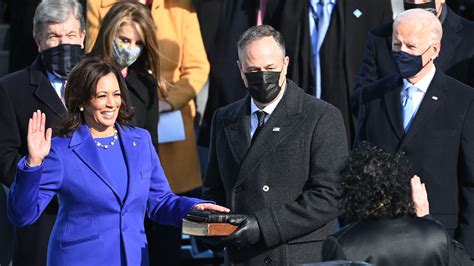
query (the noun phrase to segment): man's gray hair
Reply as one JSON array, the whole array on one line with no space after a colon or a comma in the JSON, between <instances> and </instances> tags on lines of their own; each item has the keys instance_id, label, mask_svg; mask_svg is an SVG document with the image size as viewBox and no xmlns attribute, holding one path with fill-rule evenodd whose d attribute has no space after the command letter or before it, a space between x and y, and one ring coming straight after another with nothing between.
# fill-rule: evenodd
<instances>
[{"instance_id":1,"label":"man's gray hair","mask_svg":"<svg viewBox=\"0 0 474 266\"><path fill-rule=\"evenodd\" d=\"M81 4L76 0L43 0L38 6L35 12L33 20L33 36L40 36L41 34L43 24L48 23L62 23L67 20L72 13L76 19L80 22L80 30L81 32L85 31L85 22L83 14L83 9Z\"/></svg>"},{"instance_id":2,"label":"man's gray hair","mask_svg":"<svg viewBox=\"0 0 474 266\"><path fill-rule=\"evenodd\" d=\"M272 37L276 42L280 48L282 53L282 57L285 57L286 54L285 49L285 45L283 37L280 32L279 32L272 27L268 25L261 25L259 26L254 26L245 31L240 37L237 43L238 55L240 61L242 61L243 54L246 47L252 42L261 39L265 37Z\"/></svg>"}]
</instances>

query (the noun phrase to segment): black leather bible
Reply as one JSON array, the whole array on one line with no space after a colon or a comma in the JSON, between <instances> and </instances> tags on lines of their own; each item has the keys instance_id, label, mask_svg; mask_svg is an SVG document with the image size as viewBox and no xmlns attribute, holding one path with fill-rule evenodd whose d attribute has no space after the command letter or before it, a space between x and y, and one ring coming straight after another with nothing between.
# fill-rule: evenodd
<instances>
[{"instance_id":1,"label":"black leather bible","mask_svg":"<svg viewBox=\"0 0 474 266\"><path fill-rule=\"evenodd\" d=\"M206 211L208 210L202 211L195 210L191 211L187 214L186 219L192 221L196 222L213 223L227 223L229 218L229 214L228 213L224 213L212 211Z\"/></svg>"}]
</instances>

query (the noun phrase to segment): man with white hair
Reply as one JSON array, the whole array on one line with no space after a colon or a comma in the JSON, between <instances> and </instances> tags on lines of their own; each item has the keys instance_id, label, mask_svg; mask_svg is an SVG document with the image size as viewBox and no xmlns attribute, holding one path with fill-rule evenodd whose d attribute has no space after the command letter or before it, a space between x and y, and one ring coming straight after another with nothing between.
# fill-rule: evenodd
<instances>
[{"instance_id":1,"label":"man with white hair","mask_svg":"<svg viewBox=\"0 0 474 266\"><path fill-rule=\"evenodd\" d=\"M437 67L448 75L470 86L474 86L473 64L474 52L474 23L463 18L458 15L446 5L445 0L402 0L405 10L416 8L421 8L429 11L435 13L441 23L443 30L443 34L441 42L443 48L436 60ZM373 82L389 75L397 69L395 63L391 58L391 54L392 22L381 25L372 29L369 33L367 39L361 66L357 75L353 94L357 94L361 88Z\"/></svg>"},{"instance_id":2,"label":"man with white hair","mask_svg":"<svg viewBox=\"0 0 474 266\"><path fill-rule=\"evenodd\" d=\"M412 9L399 14L393 23L392 53L398 72L377 81L362 89L357 100L359 104L357 116L358 120L356 142L366 140L390 152L405 152L415 173L420 177L427 187L432 216L441 222L451 234L465 246L468 253L474 259L474 183L474 89L446 75L434 65L434 61L440 54L442 33L441 24L435 15L422 9Z\"/></svg>"},{"instance_id":3,"label":"man with white hair","mask_svg":"<svg viewBox=\"0 0 474 266\"><path fill-rule=\"evenodd\" d=\"M11 184L16 171L17 162L27 153L27 125L32 113L40 109L48 118L47 127L51 127L54 123L66 110L64 102L65 84L69 73L74 66L81 58L85 34L85 22L83 16L82 7L77 0L43 0L37 8L33 20L33 37L38 47L39 55L31 66L8 75L0 79L0 133L0 182L8 186ZM48 241L57 214L57 204L53 201L34 225L23 228L16 228L14 234L14 244L13 265L45 265Z\"/></svg>"}]
</instances>

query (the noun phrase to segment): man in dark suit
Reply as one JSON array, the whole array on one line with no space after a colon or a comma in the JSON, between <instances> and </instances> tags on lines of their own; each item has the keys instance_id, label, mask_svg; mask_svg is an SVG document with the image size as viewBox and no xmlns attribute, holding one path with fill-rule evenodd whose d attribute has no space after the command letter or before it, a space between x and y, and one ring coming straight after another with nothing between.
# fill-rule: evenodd
<instances>
[{"instance_id":1,"label":"man in dark suit","mask_svg":"<svg viewBox=\"0 0 474 266\"><path fill-rule=\"evenodd\" d=\"M351 142L354 134L354 123L350 109L350 98L355 81L355 77L361 64L364 47L368 32L371 28L392 20L391 0L321 0L321 2L329 2L333 7L330 15L328 28L319 52L321 65L321 91L320 98L334 105L342 112L349 142ZM200 19L203 36L211 66L209 97L200 136L200 144L208 146L210 122L215 109L237 100L243 96L244 92L240 87L241 83L235 81L236 73L229 69L229 61L234 55L228 50L230 41L237 37L236 33L245 25L250 26L255 25L257 11L262 0L242 1L199 0L198 15L201 9L203 13ZM270 25L282 33L286 43L286 54L291 58L288 68L288 77L309 94L315 95L315 78L313 56L312 38L310 30L310 0L297 1L291 0L266 0L264 23Z\"/></svg>"},{"instance_id":2,"label":"man in dark suit","mask_svg":"<svg viewBox=\"0 0 474 266\"><path fill-rule=\"evenodd\" d=\"M212 124L209 162L203 188L203 198L228 206L234 212L244 214L244 218L237 231L223 240L227 245L228 262L249 265L275 264L284 265L313 262L319 260L322 241L335 230L335 218L338 214L336 199L338 192L339 171L347 159L347 146L341 114L335 107L307 94L286 76L289 58L285 56L284 43L280 33L268 25L249 28L238 41L239 65L241 75L250 95L232 104L217 110Z\"/></svg>"},{"instance_id":3,"label":"man in dark suit","mask_svg":"<svg viewBox=\"0 0 474 266\"><path fill-rule=\"evenodd\" d=\"M427 187L432 216L441 222L454 237L462 243L472 258L474 257L474 89L444 74L433 62L440 52L442 31L441 24L434 14L421 9L413 9L401 13L394 22L393 45L393 55L399 72L377 81L362 89L358 97L358 120L356 141L366 140L390 152L405 152L416 174L420 176Z\"/></svg>"},{"instance_id":4,"label":"man in dark suit","mask_svg":"<svg viewBox=\"0 0 474 266\"><path fill-rule=\"evenodd\" d=\"M439 56L435 62L438 68L450 76L458 80L471 86L474 86L473 66L474 62L474 23L464 19L451 10L444 2L444 0L436 0L423 4L418 0L404 0L405 9L417 7L424 8L428 8L434 11L442 24L443 32L443 36L441 40L441 50ZM367 40L362 63L356 79L354 94L360 93L361 88L373 82L396 72L396 65L391 56L392 46L392 23L386 23L370 31Z\"/></svg>"},{"instance_id":5,"label":"man in dark suit","mask_svg":"<svg viewBox=\"0 0 474 266\"><path fill-rule=\"evenodd\" d=\"M34 111L38 109L45 113L48 118L47 127L51 127L54 123L66 110L63 101L65 80L71 69L80 58L82 51L85 34L85 25L81 5L75 0L43 0L37 8L33 21L33 36L38 47L40 54L31 66L8 75L0 79L0 142L0 177L3 184L10 185L16 171L16 164L27 152L26 138L28 121ZM35 224L28 227L15 229L13 265L46 265L46 260L48 239L56 217L57 207L53 202Z\"/></svg>"}]
</instances>

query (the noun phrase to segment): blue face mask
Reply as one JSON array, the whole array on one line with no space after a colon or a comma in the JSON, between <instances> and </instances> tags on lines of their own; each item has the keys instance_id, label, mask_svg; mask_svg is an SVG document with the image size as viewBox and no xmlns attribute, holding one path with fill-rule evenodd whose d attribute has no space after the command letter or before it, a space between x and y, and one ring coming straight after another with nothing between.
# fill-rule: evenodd
<instances>
[{"instance_id":1,"label":"blue face mask","mask_svg":"<svg viewBox=\"0 0 474 266\"><path fill-rule=\"evenodd\" d=\"M123 42L118 39L114 39L113 42L113 50L116 61L120 66L127 67L133 64L138 58L141 53L142 49L143 48L139 47L130 48L128 44L124 44Z\"/></svg>"},{"instance_id":2,"label":"blue face mask","mask_svg":"<svg viewBox=\"0 0 474 266\"><path fill-rule=\"evenodd\" d=\"M411 77L415 75L419 72L429 63L427 62L424 66L422 60L422 55L428 51L431 46L430 45L423 53L419 55L412 55L408 53L401 51L396 52L394 51L392 52L392 56L398 68L401 77L406 79Z\"/></svg>"}]
</instances>

